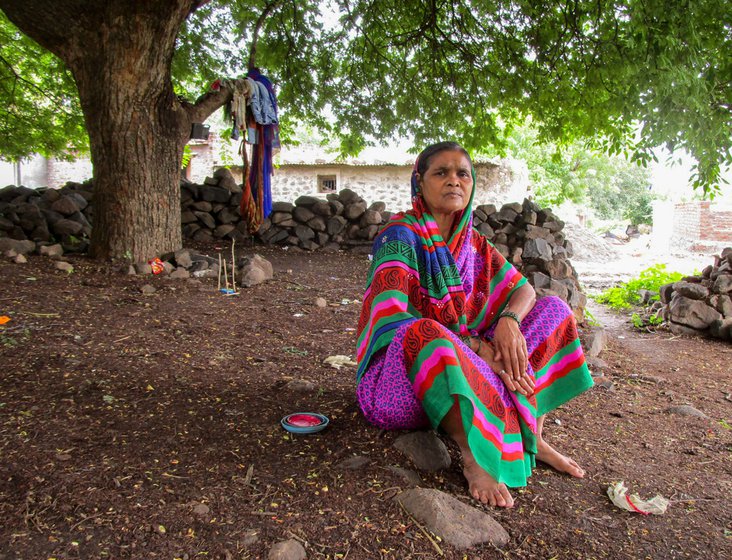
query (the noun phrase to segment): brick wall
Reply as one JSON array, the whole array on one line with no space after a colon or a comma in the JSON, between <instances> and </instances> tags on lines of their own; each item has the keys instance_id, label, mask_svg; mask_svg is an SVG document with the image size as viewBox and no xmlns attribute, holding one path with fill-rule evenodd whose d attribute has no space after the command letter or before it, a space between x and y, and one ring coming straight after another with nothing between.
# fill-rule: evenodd
<instances>
[{"instance_id":1,"label":"brick wall","mask_svg":"<svg viewBox=\"0 0 732 560\"><path fill-rule=\"evenodd\" d=\"M732 246L732 207L714 205L709 201L693 201L695 202L677 203L674 207L673 221L672 246L683 249L700 250L716 250L728 246Z\"/></svg>"}]
</instances>

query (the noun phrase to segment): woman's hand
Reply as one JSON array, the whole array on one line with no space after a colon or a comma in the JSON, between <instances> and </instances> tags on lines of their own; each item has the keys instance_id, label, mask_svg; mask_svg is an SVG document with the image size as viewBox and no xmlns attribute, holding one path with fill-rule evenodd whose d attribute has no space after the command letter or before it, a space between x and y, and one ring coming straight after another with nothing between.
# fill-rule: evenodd
<instances>
[{"instance_id":1,"label":"woman's hand","mask_svg":"<svg viewBox=\"0 0 732 560\"><path fill-rule=\"evenodd\" d=\"M509 390L513 392L518 392L526 396L531 396L534 392L534 381L524 367L523 373L516 378L507 371L505 360L498 359L498 350L494 347L495 339L491 342L483 340L480 349L479 355L499 376Z\"/></svg>"},{"instance_id":2,"label":"woman's hand","mask_svg":"<svg viewBox=\"0 0 732 560\"><path fill-rule=\"evenodd\" d=\"M496 352L496 359L504 362L506 371L515 379L526 372L528 361L528 355L526 341L523 335L520 331L518 323L509 317L504 317L499 319L494 332L493 341Z\"/></svg>"}]
</instances>

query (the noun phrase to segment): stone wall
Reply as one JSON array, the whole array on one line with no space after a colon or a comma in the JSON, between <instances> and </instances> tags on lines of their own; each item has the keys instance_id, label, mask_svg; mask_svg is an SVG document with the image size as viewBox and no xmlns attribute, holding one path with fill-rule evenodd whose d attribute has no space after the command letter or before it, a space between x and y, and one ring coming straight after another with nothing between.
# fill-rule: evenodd
<instances>
[{"instance_id":1,"label":"stone wall","mask_svg":"<svg viewBox=\"0 0 732 560\"><path fill-rule=\"evenodd\" d=\"M474 212L474 227L494 243L499 252L524 273L540 295L557 295L568 303L578 317L582 318L586 300L580 289L576 273L570 262L574 250L563 234L564 223L551 212L526 199L523 203L507 203L498 208L492 204L478 204ZM261 243L292 246L307 250L353 250L369 254L375 236L392 215L383 201L369 203L352 189L342 189L338 192L319 196L300 195L294 202L278 201L274 203L272 215L264 221L254 238ZM11 186L0 190L0 237L37 242L42 245L60 241L65 251L83 251L87 248L93 220L93 191L90 183L82 184L70 183L62 189L33 189ZM205 243L221 240L248 241L247 223L242 219L239 206L243 192L228 169L222 168L202 184L184 182L181 186L181 218L183 237Z\"/></svg>"}]
</instances>

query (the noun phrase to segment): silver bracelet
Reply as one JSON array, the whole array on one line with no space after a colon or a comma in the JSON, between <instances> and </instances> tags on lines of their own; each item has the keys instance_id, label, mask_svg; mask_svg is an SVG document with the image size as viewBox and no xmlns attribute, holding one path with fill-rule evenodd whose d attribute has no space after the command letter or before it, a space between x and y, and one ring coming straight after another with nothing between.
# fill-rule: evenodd
<instances>
[{"instance_id":1,"label":"silver bracelet","mask_svg":"<svg viewBox=\"0 0 732 560\"><path fill-rule=\"evenodd\" d=\"M505 310L499 314L499 319L506 317L507 317L513 320L517 323L520 328L521 324L521 320L518 315L514 312L509 310Z\"/></svg>"}]
</instances>

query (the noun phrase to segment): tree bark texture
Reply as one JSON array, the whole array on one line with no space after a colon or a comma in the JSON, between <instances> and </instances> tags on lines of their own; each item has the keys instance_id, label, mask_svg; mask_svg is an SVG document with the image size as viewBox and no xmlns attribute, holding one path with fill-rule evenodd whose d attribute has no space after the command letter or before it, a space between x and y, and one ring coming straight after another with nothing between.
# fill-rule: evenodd
<instances>
[{"instance_id":1,"label":"tree bark texture","mask_svg":"<svg viewBox=\"0 0 732 560\"><path fill-rule=\"evenodd\" d=\"M94 173L94 214L91 249L93 256L101 259L122 258L140 261L180 248L182 242L180 222L180 162L194 116L200 122L227 99L227 92L206 95L197 105L182 104L174 94L170 73L176 35L187 15L201 3L190 0L161 0L101 2L94 0L30 0L12 1L0 0L0 6L19 28L61 58L71 69L77 85L89 137Z\"/></svg>"}]
</instances>

